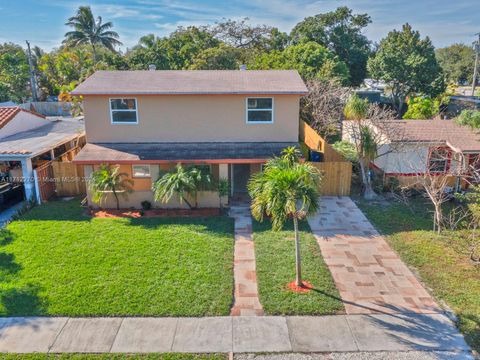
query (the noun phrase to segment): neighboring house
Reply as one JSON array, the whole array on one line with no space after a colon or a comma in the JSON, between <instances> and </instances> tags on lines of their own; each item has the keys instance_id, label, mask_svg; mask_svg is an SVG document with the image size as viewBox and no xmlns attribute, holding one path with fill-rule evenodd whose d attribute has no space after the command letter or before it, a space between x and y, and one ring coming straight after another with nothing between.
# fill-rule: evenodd
<instances>
[{"instance_id":1,"label":"neighboring house","mask_svg":"<svg viewBox=\"0 0 480 360\"><path fill-rule=\"evenodd\" d=\"M83 140L85 135L83 122L77 120L53 119L16 107L0 107L0 207L8 206L12 200L22 200L24 195L26 199L32 199L35 195L34 175L33 170L51 160L59 158Z\"/></svg>"},{"instance_id":2,"label":"neighboring house","mask_svg":"<svg viewBox=\"0 0 480 360\"><path fill-rule=\"evenodd\" d=\"M385 142L378 147L378 157L373 161L372 166L382 171L386 180L391 177L397 178L401 185L415 185L417 175L428 173L438 176L444 175L451 177L448 184L456 189L464 188L469 185L459 178L472 174L474 170L480 171L480 133L465 126L458 125L452 120L437 120L392 120L390 135L385 137ZM345 130L349 125L344 126L344 139L348 140L348 131Z\"/></svg>"},{"instance_id":3,"label":"neighboring house","mask_svg":"<svg viewBox=\"0 0 480 360\"><path fill-rule=\"evenodd\" d=\"M225 178L229 180L231 197L240 196L246 192L247 181L254 172L260 171L261 165L273 156L279 155L284 148L298 145L299 125L299 99L308 92L297 71L248 71L244 70L204 71L150 71L98 71L77 87L71 94L83 96L87 144L73 161L84 166L85 177L102 164L119 165L134 181L134 191L126 201L121 202L123 207L140 207L141 202L146 200L158 207L185 207L176 201L166 204L154 203L151 187L163 172L172 170L177 163L198 165L209 171L214 179ZM218 194L213 192L201 192L199 199L199 207L219 206ZM107 199L107 207L113 206L111 199ZM88 195L89 205L94 205Z\"/></svg>"}]
</instances>

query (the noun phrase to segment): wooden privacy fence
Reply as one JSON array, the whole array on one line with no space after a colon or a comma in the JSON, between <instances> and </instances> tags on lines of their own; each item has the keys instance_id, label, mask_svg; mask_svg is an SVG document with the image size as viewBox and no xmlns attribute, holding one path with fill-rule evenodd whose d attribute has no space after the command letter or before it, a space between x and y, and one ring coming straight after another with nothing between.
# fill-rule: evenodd
<instances>
[{"instance_id":1,"label":"wooden privacy fence","mask_svg":"<svg viewBox=\"0 0 480 360\"><path fill-rule=\"evenodd\" d=\"M53 171L53 175L55 179L56 195L59 196L77 196L86 194L86 184L84 180L84 175L83 166L77 165L73 163L69 162L65 162L53 161L52 164Z\"/></svg>"},{"instance_id":2,"label":"wooden privacy fence","mask_svg":"<svg viewBox=\"0 0 480 360\"><path fill-rule=\"evenodd\" d=\"M344 162L347 160L339 153L329 144L312 128L308 124L301 120L300 121L300 133L299 131L300 138L308 147L309 149L321 152L324 154L324 162Z\"/></svg>"},{"instance_id":3,"label":"wooden privacy fence","mask_svg":"<svg viewBox=\"0 0 480 360\"><path fill-rule=\"evenodd\" d=\"M344 162L310 162L310 164L319 169L323 176L322 186L320 190L322 195L335 196L346 196L350 195L352 172L352 164L349 162L342 161Z\"/></svg>"},{"instance_id":4,"label":"wooden privacy fence","mask_svg":"<svg viewBox=\"0 0 480 360\"><path fill-rule=\"evenodd\" d=\"M51 161L48 161L35 169L34 171L35 185L38 192L37 197L41 202L48 201L55 193L55 184L53 170Z\"/></svg>"}]
</instances>

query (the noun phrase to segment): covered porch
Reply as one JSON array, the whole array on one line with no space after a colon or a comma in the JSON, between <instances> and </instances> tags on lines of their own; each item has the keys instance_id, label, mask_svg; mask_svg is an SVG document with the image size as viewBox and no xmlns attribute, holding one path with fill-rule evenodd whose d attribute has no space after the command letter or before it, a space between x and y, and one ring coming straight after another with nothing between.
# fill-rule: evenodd
<instances>
[{"instance_id":1,"label":"covered porch","mask_svg":"<svg viewBox=\"0 0 480 360\"><path fill-rule=\"evenodd\" d=\"M185 208L186 204L171 200L167 204L155 202L153 198L152 185L163 173L174 170L176 164L188 165L207 167L213 181L227 179L229 184L229 196L220 199L218 192L209 190L199 192L198 207L217 207L229 204L233 201L241 201L248 200L247 184L251 176L255 173L261 171L262 165L272 157L280 155L284 148L299 145L295 143L133 143L93 144L89 143L78 153L73 162L84 166L84 171L86 178L102 164L119 165L121 171L126 173L134 180L133 193L128 195L128 200L123 201L122 207L127 208L131 207L140 208L142 201L148 201L156 208ZM135 174L135 169L141 166L145 167L146 175L141 177ZM87 193L90 207L98 207L91 200ZM105 207L112 207L112 203L107 199Z\"/></svg>"}]
</instances>

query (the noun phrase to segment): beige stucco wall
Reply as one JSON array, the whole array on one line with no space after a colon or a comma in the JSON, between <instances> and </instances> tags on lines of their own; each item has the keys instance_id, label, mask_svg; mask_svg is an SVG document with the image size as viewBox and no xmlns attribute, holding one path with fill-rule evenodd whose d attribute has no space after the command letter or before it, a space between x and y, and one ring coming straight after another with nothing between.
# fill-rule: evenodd
<instances>
[{"instance_id":1,"label":"beige stucco wall","mask_svg":"<svg viewBox=\"0 0 480 360\"><path fill-rule=\"evenodd\" d=\"M138 124L111 124L109 105L109 96L85 96L84 103L85 124L88 142L193 142L204 141L208 142L219 141L255 142L259 141L298 142L299 120L299 95L274 95L274 124L246 124L246 95L186 95L152 96L136 96L138 111Z\"/></svg>"},{"instance_id":2,"label":"beige stucco wall","mask_svg":"<svg viewBox=\"0 0 480 360\"><path fill-rule=\"evenodd\" d=\"M126 200L123 196L120 196L120 208L130 208L141 209L141 202L146 200L150 202L154 208L171 208L178 209L189 208L185 202L180 202L178 198L174 197L167 203L158 202L154 200L151 188L152 182L157 180L161 171L167 171L172 168L175 164L167 165L151 165L151 178L133 178L134 182L133 189L135 190L127 196ZM215 208L220 206L218 191L203 191L198 193L198 208ZM108 194L101 204L97 204L92 201L91 193L87 185L87 197L88 205L94 208L116 208L116 203L113 194ZM84 165L84 177L89 178L93 170L98 168L98 166ZM130 179L132 170L131 165L120 165L120 171L128 174ZM218 179L218 165L212 165L212 178ZM229 199L225 196L222 200L222 205L226 205ZM193 199L188 200L193 204Z\"/></svg>"}]
</instances>

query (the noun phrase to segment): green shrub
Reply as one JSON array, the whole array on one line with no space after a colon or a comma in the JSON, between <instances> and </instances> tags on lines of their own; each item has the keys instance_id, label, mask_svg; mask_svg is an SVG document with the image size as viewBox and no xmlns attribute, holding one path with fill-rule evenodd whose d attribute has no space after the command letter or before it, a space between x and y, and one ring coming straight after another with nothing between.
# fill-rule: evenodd
<instances>
[{"instance_id":1,"label":"green shrub","mask_svg":"<svg viewBox=\"0 0 480 360\"><path fill-rule=\"evenodd\" d=\"M354 163L358 162L358 157L357 152L354 145L351 143L347 141L338 141L332 145L332 147L349 161L354 162Z\"/></svg>"},{"instance_id":2,"label":"green shrub","mask_svg":"<svg viewBox=\"0 0 480 360\"><path fill-rule=\"evenodd\" d=\"M474 110L463 110L458 117L455 118L455 122L460 125L469 126L474 129L480 129L480 111Z\"/></svg>"},{"instance_id":3,"label":"green shrub","mask_svg":"<svg viewBox=\"0 0 480 360\"><path fill-rule=\"evenodd\" d=\"M411 97L408 101L408 110L403 116L404 119L430 119L437 115L440 111L441 100L437 99L432 99L428 97Z\"/></svg>"}]
</instances>

